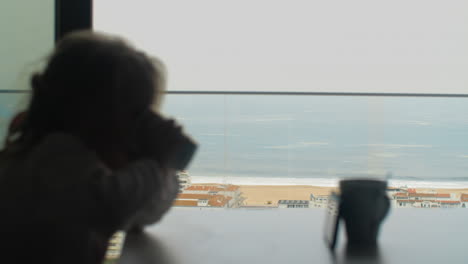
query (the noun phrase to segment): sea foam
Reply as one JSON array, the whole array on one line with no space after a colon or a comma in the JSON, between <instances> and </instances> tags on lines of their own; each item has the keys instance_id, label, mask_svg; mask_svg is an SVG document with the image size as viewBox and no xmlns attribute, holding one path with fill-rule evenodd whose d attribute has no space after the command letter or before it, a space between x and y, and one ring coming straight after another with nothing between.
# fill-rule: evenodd
<instances>
[{"instance_id":1,"label":"sea foam","mask_svg":"<svg viewBox=\"0 0 468 264\"><path fill-rule=\"evenodd\" d=\"M227 176L222 176L218 177L212 176L192 176L192 183L216 183L223 184L246 185L264 185L281 186L306 185L328 187L338 186L339 179L333 178L288 178L266 177L249 177ZM428 180L424 181L408 180L400 180L402 179L395 180L389 179L389 186L394 187L423 188L432 188L457 189L468 188L468 181L432 181Z\"/></svg>"}]
</instances>

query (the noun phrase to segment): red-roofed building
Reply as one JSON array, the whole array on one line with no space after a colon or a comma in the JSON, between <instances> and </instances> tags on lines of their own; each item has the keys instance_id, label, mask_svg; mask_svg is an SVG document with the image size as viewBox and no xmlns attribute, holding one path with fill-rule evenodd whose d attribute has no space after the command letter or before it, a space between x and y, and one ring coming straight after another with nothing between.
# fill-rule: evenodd
<instances>
[{"instance_id":1,"label":"red-roofed building","mask_svg":"<svg viewBox=\"0 0 468 264\"><path fill-rule=\"evenodd\" d=\"M393 195L393 199L398 200L402 200L409 199L408 193L396 193Z\"/></svg>"},{"instance_id":2,"label":"red-roofed building","mask_svg":"<svg viewBox=\"0 0 468 264\"><path fill-rule=\"evenodd\" d=\"M190 194L179 194L174 204L176 206L196 206L201 207L208 206L208 202L211 197L210 195Z\"/></svg>"},{"instance_id":3,"label":"red-roofed building","mask_svg":"<svg viewBox=\"0 0 468 264\"><path fill-rule=\"evenodd\" d=\"M232 197L228 197L220 195L215 195L211 197L208 203L210 207L229 207L229 201L233 200L232 199Z\"/></svg>"},{"instance_id":4,"label":"red-roofed building","mask_svg":"<svg viewBox=\"0 0 468 264\"><path fill-rule=\"evenodd\" d=\"M195 200L178 200L178 199L174 201L173 206L185 206L196 207L198 206L198 202Z\"/></svg>"},{"instance_id":5,"label":"red-roofed building","mask_svg":"<svg viewBox=\"0 0 468 264\"><path fill-rule=\"evenodd\" d=\"M408 193L408 197L411 199L418 200L438 200L442 201L449 200L453 197L449 194L445 194L431 193Z\"/></svg>"},{"instance_id":6,"label":"red-roofed building","mask_svg":"<svg viewBox=\"0 0 468 264\"><path fill-rule=\"evenodd\" d=\"M463 208L468 208L468 194L461 194L460 199L462 209Z\"/></svg>"},{"instance_id":7,"label":"red-roofed building","mask_svg":"<svg viewBox=\"0 0 468 264\"><path fill-rule=\"evenodd\" d=\"M209 200L210 199L212 195L206 194L192 194L182 193L177 196L177 199L184 200L189 200L194 199L196 200L201 199L205 199Z\"/></svg>"},{"instance_id":8,"label":"red-roofed building","mask_svg":"<svg viewBox=\"0 0 468 264\"><path fill-rule=\"evenodd\" d=\"M175 201L174 206L187 206L210 207L233 207L232 201L233 201L232 197L220 195L200 194L187 194L183 193L178 195L177 199Z\"/></svg>"},{"instance_id":9,"label":"red-roofed building","mask_svg":"<svg viewBox=\"0 0 468 264\"><path fill-rule=\"evenodd\" d=\"M228 207L240 207L244 199L241 195L240 187L235 185L225 184L227 185L192 185L184 189L183 194L196 194L201 195L218 196L218 195L226 197L230 197L228 201ZM219 202L214 203L219 205Z\"/></svg>"},{"instance_id":10,"label":"red-roofed building","mask_svg":"<svg viewBox=\"0 0 468 264\"><path fill-rule=\"evenodd\" d=\"M461 194L460 200L462 201L460 202L468 202L468 194Z\"/></svg>"},{"instance_id":11,"label":"red-roofed building","mask_svg":"<svg viewBox=\"0 0 468 264\"><path fill-rule=\"evenodd\" d=\"M184 193L194 193L203 194L208 192L219 193L225 195L232 196L232 197L236 195L236 194L240 194L240 187L235 185L191 185L185 189Z\"/></svg>"},{"instance_id":12,"label":"red-roofed building","mask_svg":"<svg viewBox=\"0 0 468 264\"><path fill-rule=\"evenodd\" d=\"M401 207L405 208L406 207L429 208L440 207L448 208L449 207L461 207L461 202L453 199L453 195L444 193L441 194L437 193L427 193L407 192L409 193L400 192L392 195L393 201L393 206L398 208ZM467 205L468 207L468 194L467 197Z\"/></svg>"}]
</instances>

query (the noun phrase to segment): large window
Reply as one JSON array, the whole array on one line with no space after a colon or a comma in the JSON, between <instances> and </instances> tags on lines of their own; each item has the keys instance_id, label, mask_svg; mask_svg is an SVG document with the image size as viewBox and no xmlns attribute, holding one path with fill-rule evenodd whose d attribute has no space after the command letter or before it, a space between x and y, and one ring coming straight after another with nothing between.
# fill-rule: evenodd
<instances>
[{"instance_id":1,"label":"large window","mask_svg":"<svg viewBox=\"0 0 468 264\"><path fill-rule=\"evenodd\" d=\"M161 58L168 65L169 83L164 112L178 119L202 146L188 172L183 172L184 184L179 206L197 205L192 194L223 195L237 202L212 203L210 199L207 205L282 207L278 200L283 200L291 208L291 204L311 203L310 208L324 208L329 191L340 179L354 177L373 177L388 178L391 186L389 193L392 199L405 200L393 206L424 207L418 198L425 197L432 207L443 207L442 199L460 201L468 185L468 143L465 139L468 134L468 36L467 19L468 1L458 1L414 0L383 2L364 0L355 1L253 0L225 1L208 0L192 1L129 1L102 0L94 2L94 26L96 30L122 35L144 50ZM227 188L238 188L241 197L237 200ZM358 94L375 96L349 96ZM385 94L404 96L381 96Z\"/></svg>"},{"instance_id":2,"label":"large window","mask_svg":"<svg viewBox=\"0 0 468 264\"><path fill-rule=\"evenodd\" d=\"M330 193L339 179L355 177L377 177L390 179L388 192L394 207L446 208L465 207L468 200L468 33L468 1L409 0L379 1L240 0L234 1L200 0L173 1L165 0L96 0L94 4L94 29L121 35L149 53L158 56L167 64L169 72L169 91L163 106L163 112L177 119L200 144L200 149L189 170L178 173L183 184L175 206L222 207L261 207L301 209L308 208L326 208ZM68 21L54 25L54 0L30 1L5 0L0 11L0 27L4 36L0 50L1 60L0 83L0 139L3 137L12 114L24 107L30 74L41 67L45 54L52 49L55 25L58 35L90 23L88 11L90 0L79 2L55 1L62 4L60 20ZM113 239L107 258L118 258L123 235L119 232Z\"/></svg>"}]
</instances>

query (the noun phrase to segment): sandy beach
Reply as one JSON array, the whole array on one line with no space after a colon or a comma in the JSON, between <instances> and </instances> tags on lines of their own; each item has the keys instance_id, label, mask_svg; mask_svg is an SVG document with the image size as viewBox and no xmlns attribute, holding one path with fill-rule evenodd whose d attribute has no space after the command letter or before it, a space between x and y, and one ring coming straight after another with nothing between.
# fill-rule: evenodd
<instances>
[{"instance_id":1,"label":"sandy beach","mask_svg":"<svg viewBox=\"0 0 468 264\"><path fill-rule=\"evenodd\" d=\"M278 186L256 185L239 185L243 197L245 197L244 206L277 206L279 200L309 200L311 194L316 195L326 195L335 190L336 192L336 188L332 187L308 186L303 185L291 186ZM456 199L460 197L461 193L468 193L468 189L453 189L421 188L416 188L416 192L431 192L455 194Z\"/></svg>"},{"instance_id":2,"label":"sandy beach","mask_svg":"<svg viewBox=\"0 0 468 264\"><path fill-rule=\"evenodd\" d=\"M278 200L309 200L311 194L318 195L326 195L337 188L330 187L310 186L299 185L295 186L277 186L255 185L240 185L240 191L242 192L242 196L246 198L244 202L244 206L277 206Z\"/></svg>"}]
</instances>

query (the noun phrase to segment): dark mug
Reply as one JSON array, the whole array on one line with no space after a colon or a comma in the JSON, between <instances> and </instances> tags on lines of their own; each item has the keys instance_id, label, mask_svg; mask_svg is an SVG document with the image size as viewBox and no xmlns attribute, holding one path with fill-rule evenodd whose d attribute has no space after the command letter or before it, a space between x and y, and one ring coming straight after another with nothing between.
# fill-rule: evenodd
<instances>
[{"instance_id":1,"label":"dark mug","mask_svg":"<svg viewBox=\"0 0 468 264\"><path fill-rule=\"evenodd\" d=\"M387 181L368 179L353 179L349 180L344 180L340 181L341 203L340 213L342 218L345 222L348 245L359 247L373 247L377 245L377 240L381 223L389 211L390 206L390 202L386 193L387 185Z\"/></svg>"}]
</instances>

